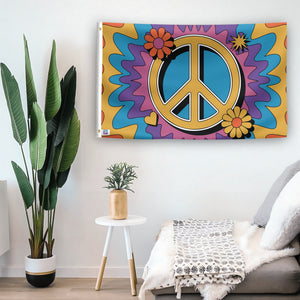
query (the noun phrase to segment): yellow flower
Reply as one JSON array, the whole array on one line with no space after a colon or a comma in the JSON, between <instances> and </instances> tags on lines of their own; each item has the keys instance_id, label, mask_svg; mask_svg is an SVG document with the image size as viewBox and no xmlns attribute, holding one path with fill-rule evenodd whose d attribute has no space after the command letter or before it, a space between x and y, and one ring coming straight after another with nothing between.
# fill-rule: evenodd
<instances>
[{"instance_id":1,"label":"yellow flower","mask_svg":"<svg viewBox=\"0 0 300 300\"><path fill-rule=\"evenodd\" d=\"M253 124L254 122L251 117L248 113L246 109L239 109L241 108L237 106L232 110L233 109L228 109L226 114L223 115L223 120L224 120L221 124L221 125L224 129L225 133L232 138L243 138L250 133L249 132L249 131L253 131Z\"/></svg>"}]
</instances>

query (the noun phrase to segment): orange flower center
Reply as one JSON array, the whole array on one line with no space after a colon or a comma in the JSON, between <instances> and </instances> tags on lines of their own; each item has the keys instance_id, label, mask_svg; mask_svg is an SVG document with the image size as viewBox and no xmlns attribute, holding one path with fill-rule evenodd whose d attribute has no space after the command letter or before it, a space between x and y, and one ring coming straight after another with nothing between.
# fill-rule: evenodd
<instances>
[{"instance_id":1,"label":"orange flower center","mask_svg":"<svg viewBox=\"0 0 300 300\"><path fill-rule=\"evenodd\" d=\"M164 43L163 39L159 38L156 38L154 41L154 46L156 49L160 49L163 48L164 44Z\"/></svg>"},{"instance_id":2,"label":"orange flower center","mask_svg":"<svg viewBox=\"0 0 300 300\"><path fill-rule=\"evenodd\" d=\"M242 124L242 120L239 118L237 117L233 119L232 122L232 126L236 128L239 128Z\"/></svg>"}]
</instances>

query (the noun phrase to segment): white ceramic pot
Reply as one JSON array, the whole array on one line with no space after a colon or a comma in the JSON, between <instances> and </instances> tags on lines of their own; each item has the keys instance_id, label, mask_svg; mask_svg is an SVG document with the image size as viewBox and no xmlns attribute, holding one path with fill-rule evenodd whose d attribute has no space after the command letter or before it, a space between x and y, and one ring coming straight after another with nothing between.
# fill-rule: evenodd
<instances>
[{"instance_id":1,"label":"white ceramic pot","mask_svg":"<svg viewBox=\"0 0 300 300\"><path fill-rule=\"evenodd\" d=\"M38 259L33 259L29 257L25 257L25 268L26 278L28 282L32 285L36 287L46 287L50 285L54 280L55 279L56 267L56 256L54 255L51 257L46 257L44 254L44 258Z\"/></svg>"}]
</instances>

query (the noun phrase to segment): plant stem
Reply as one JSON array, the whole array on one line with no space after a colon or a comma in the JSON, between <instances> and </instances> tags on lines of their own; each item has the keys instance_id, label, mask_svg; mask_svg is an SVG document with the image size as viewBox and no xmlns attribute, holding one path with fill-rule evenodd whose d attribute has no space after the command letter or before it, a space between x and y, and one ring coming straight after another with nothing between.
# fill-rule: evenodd
<instances>
[{"instance_id":1,"label":"plant stem","mask_svg":"<svg viewBox=\"0 0 300 300\"><path fill-rule=\"evenodd\" d=\"M49 250L51 251L49 251L52 257L53 247L53 236L54 222L55 218L56 206L52 211L51 209L50 225L50 229L48 241L50 243L49 246L50 244Z\"/></svg>"},{"instance_id":2,"label":"plant stem","mask_svg":"<svg viewBox=\"0 0 300 300\"><path fill-rule=\"evenodd\" d=\"M25 206L25 211L27 223L30 234L31 239L33 240L34 236L34 233L33 233L29 219L27 208ZM24 146L20 145L22 155L25 167L28 180L30 181L29 173L27 164L24 152L23 147ZM32 210L33 218L34 220L34 215L33 206L31 206ZM33 230L35 230L34 227L35 222L33 220Z\"/></svg>"},{"instance_id":3,"label":"plant stem","mask_svg":"<svg viewBox=\"0 0 300 300\"><path fill-rule=\"evenodd\" d=\"M50 242L51 230L51 212L52 211L48 210L48 248L50 247L50 244L51 240ZM46 250L48 250L48 255L49 253L49 249Z\"/></svg>"},{"instance_id":4,"label":"plant stem","mask_svg":"<svg viewBox=\"0 0 300 300\"><path fill-rule=\"evenodd\" d=\"M36 196L37 198L36 189L36 183L34 174L34 170L32 167L32 174L33 182L34 198L34 208L32 204L32 210L33 218L34 220L37 214L37 201Z\"/></svg>"},{"instance_id":5,"label":"plant stem","mask_svg":"<svg viewBox=\"0 0 300 300\"><path fill-rule=\"evenodd\" d=\"M29 219L28 213L26 208L25 206L25 211L26 215L27 223L30 234L31 239L33 239L33 234Z\"/></svg>"},{"instance_id":6,"label":"plant stem","mask_svg":"<svg viewBox=\"0 0 300 300\"><path fill-rule=\"evenodd\" d=\"M29 181L30 180L29 175L28 169L26 161L24 152L22 144L21 146L20 144L23 160L25 165L27 177Z\"/></svg>"},{"instance_id":7,"label":"plant stem","mask_svg":"<svg viewBox=\"0 0 300 300\"><path fill-rule=\"evenodd\" d=\"M52 222L51 229L52 227L52 232L54 227L54 222L55 218L56 206L53 210Z\"/></svg>"},{"instance_id":8,"label":"plant stem","mask_svg":"<svg viewBox=\"0 0 300 300\"><path fill-rule=\"evenodd\" d=\"M41 205L43 209L44 207L44 202L45 194L45 190L43 187L42 200L41 202L43 203Z\"/></svg>"}]
</instances>

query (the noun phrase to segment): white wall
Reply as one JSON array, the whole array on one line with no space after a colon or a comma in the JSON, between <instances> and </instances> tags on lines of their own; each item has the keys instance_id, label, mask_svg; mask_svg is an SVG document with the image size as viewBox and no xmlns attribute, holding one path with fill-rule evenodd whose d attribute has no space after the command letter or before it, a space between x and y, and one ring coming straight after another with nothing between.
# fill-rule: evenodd
<instances>
[{"instance_id":1,"label":"white wall","mask_svg":"<svg viewBox=\"0 0 300 300\"><path fill-rule=\"evenodd\" d=\"M6 181L1 181L0 179L0 256L4 253L9 250L9 228L8 211L7 186Z\"/></svg>"},{"instance_id":2,"label":"white wall","mask_svg":"<svg viewBox=\"0 0 300 300\"><path fill-rule=\"evenodd\" d=\"M300 64L299 14L300 0L254 0L250 1L232 0L194 0L178 1L112 0L108 1L96 0L58 0L44 1L0 0L0 60L8 65L19 82L25 105L23 33L27 36L40 104L44 102L46 78L52 39L57 41L57 59L60 76L64 75L68 68L74 64L78 72L77 106L82 128L80 148L69 179L59 196L55 233L56 238L55 249L59 276L96 276L105 237L105 229L94 224L95 217L108 214L108 191L102 188L105 168L113 162L124 161L138 165L139 178L134 186L136 194L129 194L129 213L148 216L148 223L132 229L136 262L139 267L144 266L161 223L172 218L196 217L201 218L229 218L250 220L268 192L269 187L285 166L299 158L300 148L299 100ZM97 21L107 21L145 23L183 23L200 24L223 23L288 22L288 94L289 128L288 139L240 141L122 140L97 139L95 131L96 117L96 52ZM0 157L0 178L8 180L11 235L11 250L0 259L0 275L11 276L23 276L23 258L29 251L28 236L22 202L10 164L11 159L21 163L21 158L18 146L13 139L3 93L1 88L0 97L0 134L1 138ZM122 234L118 231L113 238L106 276L128 275Z\"/></svg>"}]
</instances>

